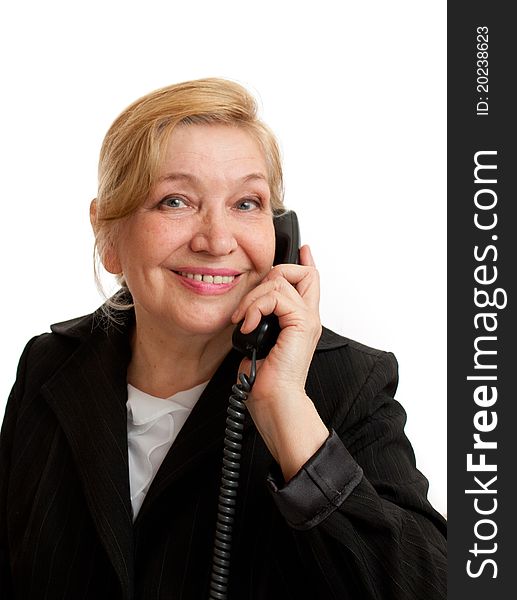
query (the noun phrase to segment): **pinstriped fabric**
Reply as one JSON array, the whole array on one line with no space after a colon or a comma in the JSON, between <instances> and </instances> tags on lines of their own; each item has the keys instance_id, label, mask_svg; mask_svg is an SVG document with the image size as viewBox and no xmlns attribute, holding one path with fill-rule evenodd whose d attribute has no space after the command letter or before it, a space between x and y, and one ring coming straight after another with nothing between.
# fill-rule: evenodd
<instances>
[{"instance_id":1,"label":"pinstriped fabric","mask_svg":"<svg viewBox=\"0 0 517 600\"><path fill-rule=\"evenodd\" d=\"M42 388L42 394L58 419L72 453L81 480L82 488L99 536L115 567L121 587L129 592L133 580L132 565L131 507L127 497L129 493L126 418L126 409L119 399L127 396L127 387L125 373L119 367L127 364L128 348L124 346L126 340L103 337L92 351L89 344L81 345L67 362ZM114 369L121 373L116 379L112 375ZM107 456L111 457L110 462L106 461Z\"/></svg>"},{"instance_id":2,"label":"pinstriped fabric","mask_svg":"<svg viewBox=\"0 0 517 600\"><path fill-rule=\"evenodd\" d=\"M157 473L134 525L129 498L125 402L129 326L107 331L93 327L90 317L54 327L54 332L32 340L23 354L3 425L0 452L0 597L21 599L201 600L207 596L227 398L241 357L230 352L206 388ZM427 481L415 468L413 452L403 433L405 413L392 396L396 386L396 364L393 357L325 331L307 379L307 391L327 425L337 433L296 477L296 486L278 481L270 454L248 417L245 429L240 496L237 509L230 591L230 600L331 599L432 600L445 598L444 522L426 501ZM293 510L308 522L315 517L305 502L310 497L317 511L328 502L326 488L348 490L313 527L296 529L287 524ZM278 491L272 493L266 484L268 475L278 482ZM360 466L364 475L357 482L352 478Z\"/></svg>"}]
</instances>

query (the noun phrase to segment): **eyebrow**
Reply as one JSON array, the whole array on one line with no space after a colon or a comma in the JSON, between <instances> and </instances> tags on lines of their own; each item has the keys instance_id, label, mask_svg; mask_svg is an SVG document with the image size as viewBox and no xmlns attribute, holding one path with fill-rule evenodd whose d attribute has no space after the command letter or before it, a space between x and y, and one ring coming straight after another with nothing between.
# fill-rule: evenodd
<instances>
[{"instance_id":1,"label":"eyebrow","mask_svg":"<svg viewBox=\"0 0 517 600\"><path fill-rule=\"evenodd\" d=\"M174 172L158 178L158 183L165 181L173 182L174 181L186 181L195 184L199 184L200 182L199 178L192 174L179 172L175 173ZM247 183L251 181L255 181L260 180L268 184L268 179L263 173L259 172L255 172L244 176L236 181L242 183Z\"/></svg>"}]
</instances>

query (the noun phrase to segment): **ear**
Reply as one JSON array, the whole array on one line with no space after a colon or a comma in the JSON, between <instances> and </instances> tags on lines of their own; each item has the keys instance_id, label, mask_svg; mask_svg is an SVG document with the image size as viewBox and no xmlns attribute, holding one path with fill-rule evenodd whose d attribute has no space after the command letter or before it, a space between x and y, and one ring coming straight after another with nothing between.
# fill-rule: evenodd
<instances>
[{"instance_id":1,"label":"ear","mask_svg":"<svg viewBox=\"0 0 517 600\"><path fill-rule=\"evenodd\" d=\"M116 275L122 274L122 270L117 251L111 240L105 244L105 246L100 253L99 251L101 261L105 269L110 273ZM98 239L98 234L99 226L97 220L97 200L93 199L90 205L90 220L96 240Z\"/></svg>"}]
</instances>

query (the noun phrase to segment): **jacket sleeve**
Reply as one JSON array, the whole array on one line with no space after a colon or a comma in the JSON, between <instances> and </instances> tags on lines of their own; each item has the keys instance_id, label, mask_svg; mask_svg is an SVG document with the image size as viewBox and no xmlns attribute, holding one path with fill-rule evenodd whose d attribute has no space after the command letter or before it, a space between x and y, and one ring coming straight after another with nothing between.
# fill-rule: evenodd
<instances>
[{"instance_id":1,"label":"jacket sleeve","mask_svg":"<svg viewBox=\"0 0 517 600\"><path fill-rule=\"evenodd\" d=\"M326 442L288 483L284 485L279 472L272 473L268 481L276 505L294 532L305 566L313 572L320 584L323 598L335 599L358 598L372 600L437 600L446 598L446 560L445 521L426 500L428 482L416 468L413 450L404 433L406 417L404 410L390 395L396 386L396 361L392 355L384 354L379 358L345 418L332 429Z\"/></svg>"},{"instance_id":2,"label":"jacket sleeve","mask_svg":"<svg viewBox=\"0 0 517 600\"><path fill-rule=\"evenodd\" d=\"M9 396L0 434L0 598L8 600L14 597L12 585L7 516L7 507L12 451L18 417L18 403L23 391L27 356L35 338L33 338L27 345L20 359L18 369L16 381Z\"/></svg>"}]
</instances>

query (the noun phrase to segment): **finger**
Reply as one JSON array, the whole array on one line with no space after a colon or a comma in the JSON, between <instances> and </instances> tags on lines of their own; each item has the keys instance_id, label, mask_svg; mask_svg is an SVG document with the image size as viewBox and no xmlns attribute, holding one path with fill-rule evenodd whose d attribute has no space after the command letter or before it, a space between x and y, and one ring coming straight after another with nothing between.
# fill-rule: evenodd
<instances>
[{"instance_id":1,"label":"finger","mask_svg":"<svg viewBox=\"0 0 517 600\"><path fill-rule=\"evenodd\" d=\"M241 333L247 334L253 331L258 327L261 320L264 315L272 314L270 313L274 311L267 312L265 307L263 305L264 314L260 309L255 303L254 305L250 306L246 312L243 322L240 328ZM269 304L274 308L275 304L271 303Z\"/></svg>"},{"instance_id":2,"label":"finger","mask_svg":"<svg viewBox=\"0 0 517 600\"><path fill-rule=\"evenodd\" d=\"M315 307L319 305L320 286L319 283L319 274L317 270L314 266L308 266L285 264L281 264L273 267L266 276L263 281L274 280L278 278L283 278L296 287L297 291L304 300L308 301L311 306Z\"/></svg>"},{"instance_id":3,"label":"finger","mask_svg":"<svg viewBox=\"0 0 517 600\"><path fill-rule=\"evenodd\" d=\"M300 306L288 301L286 297L275 291L260 297L253 304L249 306L245 314L244 321L241 327L241 332L245 334L254 330L259 324L262 317L266 315L275 314L278 318L282 329L288 326L303 323L308 324L309 320L307 308L303 305Z\"/></svg>"},{"instance_id":4,"label":"finger","mask_svg":"<svg viewBox=\"0 0 517 600\"><path fill-rule=\"evenodd\" d=\"M232 321L236 322L242 318L250 305L263 295L277 291L288 296L294 301L303 301L294 286L292 286L284 277L276 277L267 281L263 280L257 287L251 290L244 296L235 312L232 316Z\"/></svg>"},{"instance_id":5,"label":"finger","mask_svg":"<svg viewBox=\"0 0 517 600\"><path fill-rule=\"evenodd\" d=\"M299 249L300 264L302 265L314 267L316 266L309 245L304 245Z\"/></svg>"},{"instance_id":6,"label":"finger","mask_svg":"<svg viewBox=\"0 0 517 600\"><path fill-rule=\"evenodd\" d=\"M247 309L241 329L242 333L246 334L251 332L259 325L261 318L265 315L275 314L278 317L281 329L295 326L300 331L309 331L321 329L320 321L318 312L311 310L302 302L301 303L298 296L298 302L293 302L284 295L281 294L277 291L273 291L258 298Z\"/></svg>"},{"instance_id":7,"label":"finger","mask_svg":"<svg viewBox=\"0 0 517 600\"><path fill-rule=\"evenodd\" d=\"M303 282L307 283L314 277L318 278L318 273L316 268L312 266L296 265L286 263L273 266L262 281L264 282L281 277L285 278L289 283L296 287Z\"/></svg>"},{"instance_id":8,"label":"finger","mask_svg":"<svg viewBox=\"0 0 517 600\"><path fill-rule=\"evenodd\" d=\"M231 318L232 322L239 322L248 312L250 307L261 298L270 294L281 296L293 306L306 309L305 302L301 297L297 290L283 278L277 278L262 283L247 294L241 301L238 308L233 314ZM271 314L269 312L261 314Z\"/></svg>"},{"instance_id":9,"label":"finger","mask_svg":"<svg viewBox=\"0 0 517 600\"><path fill-rule=\"evenodd\" d=\"M257 299L246 311L243 323L241 327L241 332L245 334L249 333L255 329L259 324L263 316L275 313L279 318L278 310L279 304L279 297L269 294Z\"/></svg>"}]
</instances>

